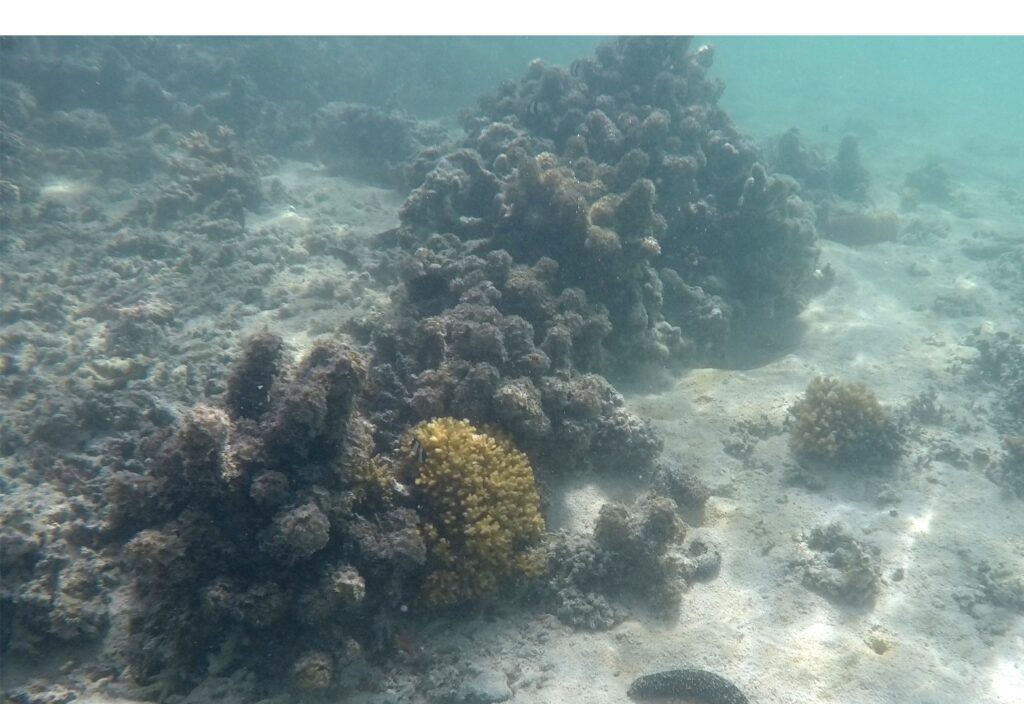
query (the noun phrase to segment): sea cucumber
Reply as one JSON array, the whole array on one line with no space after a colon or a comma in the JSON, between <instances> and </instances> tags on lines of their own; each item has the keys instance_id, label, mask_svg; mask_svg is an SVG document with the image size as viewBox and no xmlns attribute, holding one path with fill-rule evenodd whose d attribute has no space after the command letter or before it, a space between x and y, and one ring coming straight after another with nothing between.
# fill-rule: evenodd
<instances>
[{"instance_id":1,"label":"sea cucumber","mask_svg":"<svg viewBox=\"0 0 1024 704\"><path fill-rule=\"evenodd\" d=\"M748 704L748 700L736 686L719 675L708 671L696 669L675 669L641 676L632 682L627 693L631 699L645 700L663 697L693 697L704 704Z\"/></svg>"}]
</instances>

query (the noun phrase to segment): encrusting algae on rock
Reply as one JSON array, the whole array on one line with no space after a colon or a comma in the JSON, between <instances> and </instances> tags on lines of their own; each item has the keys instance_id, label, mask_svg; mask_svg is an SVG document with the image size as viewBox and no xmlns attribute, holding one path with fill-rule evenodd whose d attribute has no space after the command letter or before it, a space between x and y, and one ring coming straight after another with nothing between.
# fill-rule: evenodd
<instances>
[{"instance_id":1,"label":"encrusting algae on rock","mask_svg":"<svg viewBox=\"0 0 1024 704\"><path fill-rule=\"evenodd\" d=\"M496 591L505 583L521 575L533 576L543 571L542 557L531 549L537 544L545 528L539 509L539 498L529 458L505 440L477 429L467 421L444 417L420 423L408 431L404 443L410 462L415 468L414 485L421 518L421 529L428 548L429 571L423 586L423 598L429 605L448 605L482 597Z\"/></svg>"}]
</instances>

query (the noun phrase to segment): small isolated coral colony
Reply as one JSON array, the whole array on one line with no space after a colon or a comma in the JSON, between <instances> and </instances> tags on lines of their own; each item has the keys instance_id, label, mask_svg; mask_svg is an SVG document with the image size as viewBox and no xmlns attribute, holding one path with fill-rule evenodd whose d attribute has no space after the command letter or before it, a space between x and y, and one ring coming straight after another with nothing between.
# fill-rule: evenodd
<instances>
[{"instance_id":1,"label":"small isolated coral colony","mask_svg":"<svg viewBox=\"0 0 1024 704\"><path fill-rule=\"evenodd\" d=\"M804 395L793 408L793 423L790 436L790 446L795 455L804 460L848 465L854 463L871 466L891 461L901 454L901 438L897 425L884 409L873 392L862 383L844 383L830 377L819 377L811 381Z\"/></svg>"}]
</instances>

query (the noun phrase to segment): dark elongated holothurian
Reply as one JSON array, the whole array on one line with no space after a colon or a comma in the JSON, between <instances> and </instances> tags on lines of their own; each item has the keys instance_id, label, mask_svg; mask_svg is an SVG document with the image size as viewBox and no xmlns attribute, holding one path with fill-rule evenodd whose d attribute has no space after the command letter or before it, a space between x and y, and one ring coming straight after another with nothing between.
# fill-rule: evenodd
<instances>
[{"instance_id":1,"label":"dark elongated holothurian","mask_svg":"<svg viewBox=\"0 0 1024 704\"><path fill-rule=\"evenodd\" d=\"M689 697L705 704L748 704L748 700L736 686L721 676L706 670L692 669L674 669L642 676L634 680L627 691L628 697L638 700L653 700L668 697Z\"/></svg>"}]
</instances>

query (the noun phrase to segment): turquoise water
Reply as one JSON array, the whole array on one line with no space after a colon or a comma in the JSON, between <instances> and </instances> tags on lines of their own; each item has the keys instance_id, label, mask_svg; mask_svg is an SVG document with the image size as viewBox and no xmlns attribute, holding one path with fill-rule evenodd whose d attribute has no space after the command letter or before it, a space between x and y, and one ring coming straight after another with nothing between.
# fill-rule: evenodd
<instances>
[{"instance_id":1,"label":"turquoise water","mask_svg":"<svg viewBox=\"0 0 1024 704\"><path fill-rule=\"evenodd\" d=\"M737 122L754 135L772 133L793 125L810 135L838 131L848 121L862 121L881 129L920 134L936 141L936 146L954 147L963 139L976 140L994 145L1006 141L1024 141L1020 117L1024 108L1024 92L1018 88L1024 71L1024 42L1021 38L955 37L717 37L707 39L718 48L714 71L727 85L722 104Z\"/></svg>"}]
</instances>

